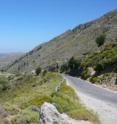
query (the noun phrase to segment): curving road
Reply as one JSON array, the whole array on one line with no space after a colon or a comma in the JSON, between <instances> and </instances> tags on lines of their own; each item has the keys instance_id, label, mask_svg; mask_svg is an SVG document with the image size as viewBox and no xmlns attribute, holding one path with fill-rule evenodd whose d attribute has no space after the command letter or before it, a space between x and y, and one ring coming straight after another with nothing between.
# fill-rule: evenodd
<instances>
[{"instance_id":1,"label":"curving road","mask_svg":"<svg viewBox=\"0 0 117 124\"><path fill-rule=\"evenodd\" d=\"M77 91L91 96L97 99L110 103L116 106L117 106L117 93L112 92L102 88L96 86L86 82L87 81L82 80L78 78L73 77L65 75L63 75L63 76L71 86L75 88Z\"/></svg>"},{"instance_id":2,"label":"curving road","mask_svg":"<svg viewBox=\"0 0 117 124\"><path fill-rule=\"evenodd\" d=\"M87 108L92 110L98 115L101 122L101 124L117 124L117 93L115 93L111 91L107 90L103 88L98 87L95 85L89 83L89 82L82 80L78 78L73 77L65 75L62 75L65 80L66 80L68 85L69 85L73 88L75 89L76 93L78 93L78 97L82 100L81 101Z\"/></svg>"}]
</instances>

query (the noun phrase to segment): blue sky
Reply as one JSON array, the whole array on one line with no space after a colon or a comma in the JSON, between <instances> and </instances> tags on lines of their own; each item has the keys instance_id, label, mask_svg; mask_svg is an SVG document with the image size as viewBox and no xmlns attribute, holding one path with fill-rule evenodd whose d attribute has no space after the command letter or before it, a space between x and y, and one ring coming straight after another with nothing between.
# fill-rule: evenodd
<instances>
[{"instance_id":1,"label":"blue sky","mask_svg":"<svg viewBox=\"0 0 117 124\"><path fill-rule=\"evenodd\" d=\"M67 30L72 28L80 24L94 19L113 9L117 9L117 0L0 0L0 52L24 52L30 50L37 45L43 42L47 41L60 34Z\"/></svg>"}]
</instances>

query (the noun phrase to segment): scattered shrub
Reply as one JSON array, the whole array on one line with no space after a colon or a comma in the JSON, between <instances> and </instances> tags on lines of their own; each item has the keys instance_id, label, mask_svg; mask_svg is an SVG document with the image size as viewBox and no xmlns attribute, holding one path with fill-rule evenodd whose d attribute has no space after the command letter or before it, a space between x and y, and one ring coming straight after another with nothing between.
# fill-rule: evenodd
<instances>
[{"instance_id":1,"label":"scattered shrub","mask_svg":"<svg viewBox=\"0 0 117 124\"><path fill-rule=\"evenodd\" d=\"M41 72L41 68L39 66L36 70L36 75L39 75Z\"/></svg>"},{"instance_id":2,"label":"scattered shrub","mask_svg":"<svg viewBox=\"0 0 117 124\"><path fill-rule=\"evenodd\" d=\"M78 69L80 65L80 61L79 61L73 57L68 61L68 66L70 69L70 71Z\"/></svg>"},{"instance_id":3,"label":"scattered shrub","mask_svg":"<svg viewBox=\"0 0 117 124\"><path fill-rule=\"evenodd\" d=\"M43 70L42 75L45 76L47 74L47 70Z\"/></svg>"},{"instance_id":4,"label":"scattered shrub","mask_svg":"<svg viewBox=\"0 0 117 124\"><path fill-rule=\"evenodd\" d=\"M30 123L27 118L23 115L19 116L18 117L13 119L12 122L14 124L30 124Z\"/></svg>"},{"instance_id":5,"label":"scattered shrub","mask_svg":"<svg viewBox=\"0 0 117 124\"><path fill-rule=\"evenodd\" d=\"M105 37L106 39L105 35L100 35L100 36L96 38L96 42L98 46L99 47L103 45L105 41Z\"/></svg>"},{"instance_id":6,"label":"scattered shrub","mask_svg":"<svg viewBox=\"0 0 117 124\"><path fill-rule=\"evenodd\" d=\"M115 43L108 43L107 45L106 43L104 50L109 50L117 46L116 45Z\"/></svg>"},{"instance_id":7,"label":"scattered shrub","mask_svg":"<svg viewBox=\"0 0 117 124\"><path fill-rule=\"evenodd\" d=\"M90 80L90 82L95 83L99 83L100 81L101 80L97 77L91 77Z\"/></svg>"},{"instance_id":8,"label":"scattered shrub","mask_svg":"<svg viewBox=\"0 0 117 124\"><path fill-rule=\"evenodd\" d=\"M114 44L113 46L112 44L110 48L108 47L104 49L100 52L99 53L95 53L91 54L83 59L82 60L81 65L84 69L88 67L93 67L97 72L101 72L107 68L115 64L116 66L117 60L117 45ZM115 69L116 71L116 68Z\"/></svg>"},{"instance_id":9,"label":"scattered shrub","mask_svg":"<svg viewBox=\"0 0 117 124\"><path fill-rule=\"evenodd\" d=\"M63 63L65 64L61 65L60 70L61 73L65 72L66 73L68 69L68 64L67 63Z\"/></svg>"},{"instance_id":10,"label":"scattered shrub","mask_svg":"<svg viewBox=\"0 0 117 124\"><path fill-rule=\"evenodd\" d=\"M89 69L87 69L83 71L81 75L81 78L86 80L87 79L90 77L88 70Z\"/></svg>"},{"instance_id":11,"label":"scattered shrub","mask_svg":"<svg viewBox=\"0 0 117 124\"><path fill-rule=\"evenodd\" d=\"M96 71L99 72L103 71L104 69L104 65L102 64L97 64L95 68Z\"/></svg>"},{"instance_id":12,"label":"scattered shrub","mask_svg":"<svg viewBox=\"0 0 117 124\"><path fill-rule=\"evenodd\" d=\"M4 91L8 89L9 86L7 81L4 79L5 80L1 79L0 82L0 90Z\"/></svg>"},{"instance_id":13,"label":"scattered shrub","mask_svg":"<svg viewBox=\"0 0 117 124\"><path fill-rule=\"evenodd\" d=\"M73 57L70 59L69 60L69 61L63 64L60 69L60 72L64 72L69 74L72 75L78 75L81 69L80 66L81 68L80 64L80 60L76 59Z\"/></svg>"}]
</instances>

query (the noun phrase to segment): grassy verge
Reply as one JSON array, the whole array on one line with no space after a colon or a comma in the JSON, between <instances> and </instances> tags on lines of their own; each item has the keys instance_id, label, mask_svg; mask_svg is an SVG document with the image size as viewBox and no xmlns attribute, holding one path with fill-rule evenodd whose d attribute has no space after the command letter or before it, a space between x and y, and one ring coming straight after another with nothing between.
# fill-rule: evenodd
<instances>
[{"instance_id":1,"label":"grassy verge","mask_svg":"<svg viewBox=\"0 0 117 124\"><path fill-rule=\"evenodd\" d=\"M81 104L75 92L71 87L67 86L65 82L63 83L62 83L60 88L58 92L53 93L52 96L53 98L52 99L54 103L55 103L57 108L59 111L59 112L63 113L64 112L66 113L71 117L75 119L82 120L88 120L94 123L95 124L99 124L99 121L97 116L92 112L88 110L82 105Z\"/></svg>"},{"instance_id":2,"label":"grassy verge","mask_svg":"<svg viewBox=\"0 0 117 124\"><path fill-rule=\"evenodd\" d=\"M0 90L0 105L4 107L8 114L7 118L12 121L12 124L37 124L39 119L38 117L38 113L32 111L32 108L36 107L40 107L44 102L56 103L55 104L57 108L61 113L65 112L66 113L73 118L78 119L88 120L93 122L94 124L98 124L99 122L97 117L92 112L88 111L85 107L81 105L78 98L75 93L73 89L68 86L67 86L65 82L62 82L62 78L55 73L47 73L46 75L34 76L29 75L21 76L21 75L6 79L5 80L5 90L4 88ZM0 83L1 87L2 87L4 78L3 77ZM55 90L58 85L59 87L60 84L61 82L61 85L56 92L56 90Z\"/></svg>"}]
</instances>

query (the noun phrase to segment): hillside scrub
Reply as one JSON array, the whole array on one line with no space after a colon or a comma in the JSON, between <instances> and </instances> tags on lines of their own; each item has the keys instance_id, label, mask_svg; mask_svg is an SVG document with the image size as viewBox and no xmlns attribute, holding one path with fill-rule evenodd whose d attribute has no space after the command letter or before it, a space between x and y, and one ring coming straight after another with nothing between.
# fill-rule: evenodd
<instances>
[{"instance_id":1,"label":"hillside scrub","mask_svg":"<svg viewBox=\"0 0 117 124\"><path fill-rule=\"evenodd\" d=\"M39 113L32 111L34 108L38 108L39 107L45 102L47 102L54 103L57 108L61 113L65 112L66 113L73 118L78 119L82 119L91 121L95 124L97 124L99 123L98 119L96 115L89 111L83 106L80 103L80 102L73 89L66 85L66 83L62 81L64 80L58 74L54 73L46 72L45 74L41 73L40 74L39 76L27 75L18 75L13 77L12 79L8 80L9 84L11 84L9 88L6 90L1 90L0 93L0 105L5 109L8 114L5 118L9 118L11 120L12 124L37 124L39 120L38 115L39 117ZM58 85L60 87L57 89Z\"/></svg>"},{"instance_id":2,"label":"hillside scrub","mask_svg":"<svg viewBox=\"0 0 117 124\"><path fill-rule=\"evenodd\" d=\"M98 50L98 52L90 53L84 56L80 61L74 58L72 58L62 65L61 68L62 72L72 75L73 73L76 76L80 76L82 78L86 80L86 79L90 78L90 81L93 83L98 82L96 83L101 82L102 84L102 81L99 81L98 75L99 77L102 74L110 73L112 72L117 73L117 44L111 43L109 43L105 45L103 49L99 52ZM92 68L93 71L95 71L94 75L91 75L91 71L90 73L89 68Z\"/></svg>"},{"instance_id":3,"label":"hillside scrub","mask_svg":"<svg viewBox=\"0 0 117 124\"><path fill-rule=\"evenodd\" d=\"M7 79L6 78L2 76L2 78L0 75L0 91L3 91L8 89L9 88L9 84Z\"/></svg>"},{"instance_id":4,"label":"hillside scrub","mask_svg":"<svg viewBox=\"0 0 117 124\"><path fill-rule=\"evenodd\" d=\"M108 77L108 75L106 75L108 73L117 73L117 45L113 44L110 44L106 45L104 49L100 52L98 53L94 53L91 55L90 55L82 60L81 65L83 67L83 71L81 75L81 76L83 79L87 79L90 78L90 80L93 84L94 83L104 84L105 81L101 78L99 76L104 74L107 76L105 77ZM90 76L87 70L88 66L89 67L95 68L94 69L96 72L95 76L92 77L91 74ZM110 79L111 81L111 78Z\"/></svg>"},{"instance_id":5,"label":"hillside scrub","mask_svg":"<svg viewBox=\"0 0 117 124\"><path fill-rule=\"evenodd\" d=\"M113 46L115 47L112 47L108 48L110 47L105 47L105 49L98 53L94 53L91 55L90 55L82 60L82 65L84 68L89 67L94 67L97 72L101 72L102 71L107 67L117 63L117 45Z\"/></svg>"},{"instance_id":6,"label":"hillside scrub","mask_svg":"<svg viewBox=\"0 0 117 124\"><path fill-rule=\"evenodd\" d=\"M116 85L117 81L117 73L113 72L109 72L111 73L106 73L98 76L94 76L90 78L90 82L98 84L103 84L107 86L109 86L109 88L112 88L114 86L113 90L114 88L116 91L116 87L117 83Z\"/></svg>"},{"instance_id":7,"label":"hillside scrub","mask_svg":"<svg viewBox=\"0 0 117 124\"><path fill-rule=\"evenodd\" d=\"M88 71L88 69L87 69L83 70L83 72L81 74L81 78L86 80L86 79L90 77L90 75Z\"/></svg>"},{"instance_id":8,"label":"hillside scrub","mask_svg":"<svg viewBox=\"0 0 117 124\"><path fill-rule=\"evenodd\" d=\"M78 60L73 57L71 58L66 62L62 65L61 64L60 70L61 74L63 72L74 76L75 75L79 76L78 75L81 70L80 61L81 60Z\"/></svg>"},{"instance_id":9,"label":"hillside scrub","mask_svg":"<svg viewBox=\"0 0 117 124\"><path fill-rule=\"evenodd\" d=\"M104 35L100 35L100 36L96 38L96 42L98 46L99 47L103 45L105 41L106 36Z\"/></svg>"},{"instance_id":10,"label":"hillside scrub","mask_svg":"<svg viewBox=\"0 0 117 124\"><path fill-rule=\"evenodd\" d=\"M40 74L42 69L39 67L36 69L36 75L39 75Z\"/></svg>"}]
</instances>

